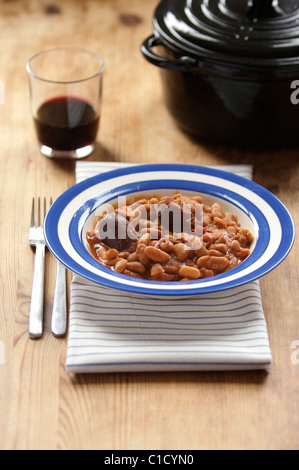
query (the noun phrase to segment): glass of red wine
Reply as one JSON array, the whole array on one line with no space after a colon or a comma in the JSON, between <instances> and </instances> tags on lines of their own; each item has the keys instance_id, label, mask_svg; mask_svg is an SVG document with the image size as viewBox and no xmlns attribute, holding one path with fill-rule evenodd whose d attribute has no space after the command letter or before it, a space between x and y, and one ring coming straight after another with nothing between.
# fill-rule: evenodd
<instances>
[{"instance_id":1,"label":"glass of red wine","mask_svg":"<svg viewBox=\"0 0 299 470\"><path fill-rule=\"evenodd\" d=\"M101 107L104 64L103 60L100 56L93 52L77 48L58 48L41 52L32 57L27 64L27 70L29 78L30 96L33 119L41 153L49 158L67 158L78 159L86 157L91 154L94 149L99 127Z\"/></svg>"}]
</instances>

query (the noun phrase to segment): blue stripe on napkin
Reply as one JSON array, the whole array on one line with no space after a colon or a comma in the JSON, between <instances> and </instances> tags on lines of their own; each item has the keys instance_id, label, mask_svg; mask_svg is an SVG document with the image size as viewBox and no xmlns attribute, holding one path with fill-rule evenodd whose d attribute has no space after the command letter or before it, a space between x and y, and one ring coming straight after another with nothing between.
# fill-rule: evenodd
<instances>
[{"instance_id":1,"label":"blue stripe on napkin","mask_svg":"<svg viewBox=\"0 0 299 470\"><path fill-rule=\"evenodd\" d=\"M258 281L236 288L213 294L208 294L188 299L165 299L149 298L115 290L95 284L75 274L72 279L71 288L69 331L66 367L68 372L84 373L93 372L112 372L213 370L244 370L268 368L272 362L266 322L264 316L260 289ZM77 182L104 171L108 171L127 164L92 162L77 162L76 171ZM251 178L251 165L217 167Z\"/></svg>"}]
</instances>

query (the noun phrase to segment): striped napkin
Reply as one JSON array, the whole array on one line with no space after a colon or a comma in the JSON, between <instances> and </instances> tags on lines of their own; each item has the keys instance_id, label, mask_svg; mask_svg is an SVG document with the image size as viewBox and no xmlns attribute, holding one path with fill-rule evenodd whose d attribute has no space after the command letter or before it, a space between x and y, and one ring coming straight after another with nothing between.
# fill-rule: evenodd
<instances>
[{"instance_id":1,"label":"striped napkin","mask_svg":"<svg viewBox=\"0 0 299 470\"><path fill-rule=\"evenodd\" d=\"M67 350L66 368L68 372L81 373L129 372L152 371L209 371L266 369L271 365L271 353L266 323L264 316L259 281L252 282L246 285L214 294L205 294L195 298L169 300L144 297L112 289L95 284L74 274L71 283L69 331ZM78 161L76 165L76 181L79 182L93 175L128 165L124 163L111 163ZM248 178L252 177L252 167L248 165L216 167Z\"/></svg>"}]
</instances>

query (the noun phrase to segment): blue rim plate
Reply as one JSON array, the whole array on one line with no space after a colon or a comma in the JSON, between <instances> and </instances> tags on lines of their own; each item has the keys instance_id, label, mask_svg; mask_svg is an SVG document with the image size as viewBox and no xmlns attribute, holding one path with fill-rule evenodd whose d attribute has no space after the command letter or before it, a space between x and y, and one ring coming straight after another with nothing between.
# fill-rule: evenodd
<instances>
[{"instance_id":1,"label":"blue rim plate","mask_svg":"<svg viewBox=\"0 0 299 470\"><path fill-rule=\"evenodd\" d=\"M174 164L157 164L132 166L111 171L97 175L73 186L62 194L52 205L46 217L44 228L46 243L53 255L71 271L91 281L108 287L138 294L170 297L197 295L234 288L262 277L280 264L292 249L295 233L293 221L287 209L272 193L256 183L240 176L222 170L197 166ZM153 192L157 194L163 190L170 194L177 190L186 193L200 193L205 200L217 200L225 207L238 215L241 225L253 231L255 239L251 255L237 267L225 273L208 278L185 282L163 282L142 280L116 273L96 261L85 246L85 234L88 221L94 218L95 211L102 205L123 196L139 193L143 195Z\"/></svg>"}]
</instances>

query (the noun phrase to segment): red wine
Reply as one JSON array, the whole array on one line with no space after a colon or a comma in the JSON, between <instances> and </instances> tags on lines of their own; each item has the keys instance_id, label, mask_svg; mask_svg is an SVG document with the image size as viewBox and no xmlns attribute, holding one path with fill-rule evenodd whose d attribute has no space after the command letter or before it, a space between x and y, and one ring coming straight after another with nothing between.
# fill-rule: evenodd
<instances>
[{"instance_id":1,"label":"red wine","mask_svg":"<svg viewBox=\"0 0 299 470\"><path fill-rule=\"evenodd\" d=\"M67 97L63 96L52 99L43 103L39 108L36 116L34 120L38 138L40 143L56 150L60 150L65 151L79 149L88 145L95 141L98 129L99 122L99 118L91 104L81 99L74 97Z\"/></svg>"}]
</instances>

